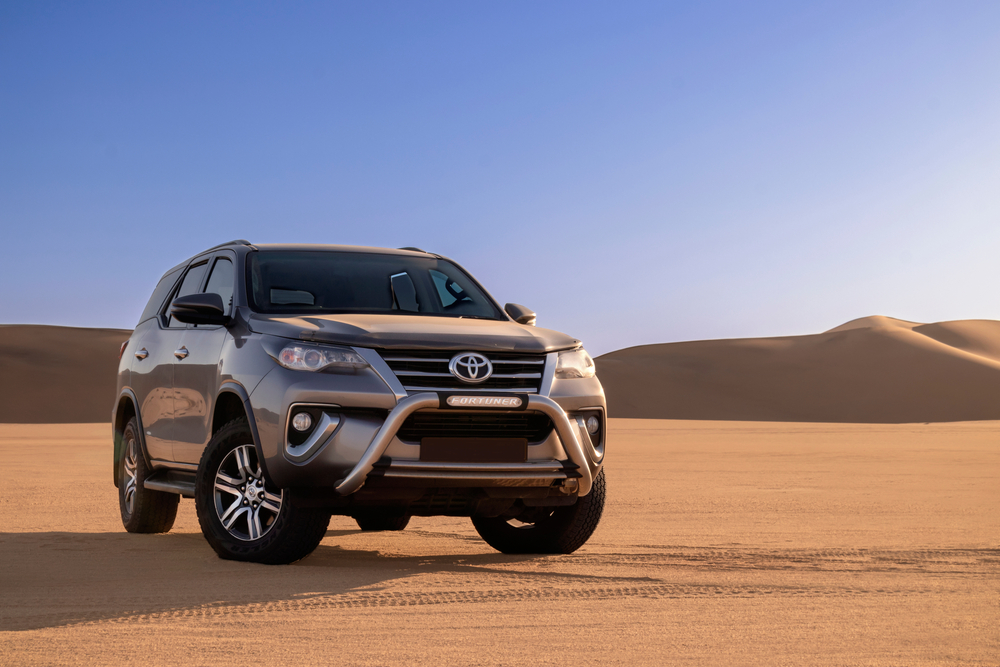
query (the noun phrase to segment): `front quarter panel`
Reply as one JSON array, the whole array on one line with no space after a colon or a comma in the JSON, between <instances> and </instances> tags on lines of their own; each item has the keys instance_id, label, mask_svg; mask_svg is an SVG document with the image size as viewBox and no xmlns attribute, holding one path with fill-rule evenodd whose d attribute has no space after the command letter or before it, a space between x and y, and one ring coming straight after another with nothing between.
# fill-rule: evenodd
<instances>
[{"instance_id":1,"label":"front quarter panel","mask_svg":"<svg viewBox=\"0 0 1000 667\"><path fill-rule=\"evenodd\" d=\"M304 464L293 463L284 456L283 448L286 417L291 405L297 403L327 405L376 413L390 410L396 405L396 397L379 375L369 368L342 372L326 372L316 373L285 369L268 356L271 368L252 392L250 398L266 468L273 482L282 487L309 485L332 485L343 472L359 460L373 437L378 425L370 428L361 423L365 419L351 420L352 428L357 425L356 435L349 437L339 437L318 452L314 458ZM325 451L336 446L336 452Z\"/></svg>"},{"instance_id":2,"label":"front quarter panel","mask_svg":"<svg viewBox=\"0 0 1000 667\"><path fill-rule=\"evenodd\" d=\"M603 388L597 377L588 378L562 379L557 378L553 380L549 396L568 412L581 409L598 407L606 409L606 400Z\"/></svg>"},{"instance_id":3,"label":"front quarter panel","mask_svg":"<svg viewBox=\"0 0 1000 667\"><path fill-rule=\"evenodd\" d=\"M244 387L247 393L251 394L264 377L278 366L267 352L262 344L266 337L252 332L240 323L231 327L220 354L220 384L226 382L234 382Z\"/></svg>"}]
</instances>

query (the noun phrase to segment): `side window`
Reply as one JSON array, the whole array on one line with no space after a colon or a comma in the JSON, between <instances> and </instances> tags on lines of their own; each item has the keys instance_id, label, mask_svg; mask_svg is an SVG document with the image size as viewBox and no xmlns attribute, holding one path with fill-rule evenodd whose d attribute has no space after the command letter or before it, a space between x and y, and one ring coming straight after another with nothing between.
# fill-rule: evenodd
<instances>
[{"instance_id":1,"label":"side window","mask_svg":"<svg viewBox=\"0 0 1000 667\"><path fill-rule=\"evenodd\" d=\"M139 320L140 324L156 316L164 302L175 285L181 272L178 270L165 275L159 282L149 300Z\"/></svg>"},{"instance_id":2,"label":"side window","mask_svg":"<svg viewBox=\"0 0 1000 667\"><path fill-rule=\"evenodd\" d=\"M208 266L207 261L190 268L186 274L173 298L175 299L179 297L190 295L198 292ZM169 306L165 311L164 315L167 326L173 328L185 328L186 324L174 321L169 317Z\"/></svg>"},{"instance_id":3,"label":"side window","mask_svg":"<svg viewBox=\"0 0 1000 667\"><path fill-rule=\"evenodd\" d=\"M232 261L227 258L219 258L215 263L209 278L205 291L207 293L214 293L219 294L226 309L226 315L231 314L234 285L234 270Z\"/></svg>"}]
</instances>

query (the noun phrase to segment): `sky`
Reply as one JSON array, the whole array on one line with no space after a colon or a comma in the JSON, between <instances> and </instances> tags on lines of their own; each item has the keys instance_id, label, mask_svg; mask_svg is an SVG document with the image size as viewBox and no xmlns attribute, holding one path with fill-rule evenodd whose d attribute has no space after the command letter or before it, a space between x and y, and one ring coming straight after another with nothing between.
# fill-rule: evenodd
<instances>
[{"instance_id":1,"label":"sky","mask_svg":"<svg viewBox=\"0 0 1000 667\"><path fill-rule=\"evenodd\" d=\"M1000 3L992 2L303 2L9 2L0 3L0 322L131 328L161 274L193 254L227 240L420 247L453 258L475 275L500 303L519 302L538 312L538 325L573 334L595 355L635 345L686 340L818 333L852 319L877 314L922 322L1000 317Z\"/></svg>"}]
</instances>

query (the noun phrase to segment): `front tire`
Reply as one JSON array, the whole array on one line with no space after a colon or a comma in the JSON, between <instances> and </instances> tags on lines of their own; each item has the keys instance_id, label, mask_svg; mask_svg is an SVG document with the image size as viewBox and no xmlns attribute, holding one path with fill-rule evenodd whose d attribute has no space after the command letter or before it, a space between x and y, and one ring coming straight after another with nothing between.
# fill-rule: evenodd
<instances>
[{"instance_id":1,"label":"front tire","mask_svg":"<svg viewBox=\"0 0 1000 667\"><path fill-rule=\"evenodd\" d=\"M595 479L591 492L586 496L579 498L574 505L550 508L542 507L527 508L513 520L501 517L473 517L473 524L479 534L490 546L505 554L570 554L583 546L595 531L602 515L606 496L606 483L603 468Z\"/></svg>"},{"instance_id":2,"label":"front tire","mask_svg":"<svg viewBox=\"0 0 1000 667\"><path fill-rule=\"evenodd\" d=\"M248 424L243 418L228 423L213 436L203 455L198 469L195 492L196 509L202 531L207 541L222 559L273 564L287 564L305 557L315 550L325 534L330 520L329 513L316 508L304 508L297 505L289 491L276 488L264 475Z\"/></svg>"},{"instance_id":3,"label":"front tire","mask_svg":"<svg viewBox=\"0 0 1000 667\"><path fill-rule=\"evenodd\" d=\"M129 533L165 533L171 529L176 519L180 496L172 493L145 489L145 481L150 472L148 468L139 442L137 421L134 416L128 422L122 436L123 451L120 463L119 490L120 513L124 527Z\"/></svg>"}]
</instances>

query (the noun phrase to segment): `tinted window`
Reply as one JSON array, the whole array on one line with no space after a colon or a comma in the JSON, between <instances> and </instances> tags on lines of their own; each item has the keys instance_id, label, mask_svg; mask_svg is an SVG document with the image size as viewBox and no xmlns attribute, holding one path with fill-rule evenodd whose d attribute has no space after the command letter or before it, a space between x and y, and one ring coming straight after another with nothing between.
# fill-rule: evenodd
<instances>
[{"instance_id":1,"label":"tinted window","mask_svg":"<svg viewBox=\"0 0 1000 667\"><path fill-rule=\"evenodd\" d=\"M165 275L157 285L140 317L139 324L156 316L164 302L175 285L180 274L180 268Z\"/></svg>"},{"instance_id":2,"label":"tinted window","mask_svg":"<svg viewBox=\"0 0 1000 667\"><path fill-rule=\"evenodd\" d=\"M207 263L201 263L190 268L186 274L179 288L174 296L174 299L196 293L198 292L207 268ZM167 311L167 326L182 328L186 326L184 323L172 321Z\"/></svg>"},{"instance_id":3,"label":"tinted window","mask_svg":"<svg viewBox=\"0 0 1000 667\"><path fill-rule=\"evenodd\" d=\"M249 300L256 311L270 313L340 313L421 314L441 316L505 319L499 310L467 274L453 263L436 258L386 254L325 251L262 251L249 255L247 264Z\"/></svg>"},{"instance_id":4,"label":"tinted window","mask_svg":"<svg viewBox=\"0 0 1000 667\"><path fill-rule=\"evenodd\" d=\"M226 258L219 258L215 263L208 281L205 291L207 293L215 293L220 295L228 315L231 311L234 280L234 271L232 261Z\"/></svg>"}]
</instances>

